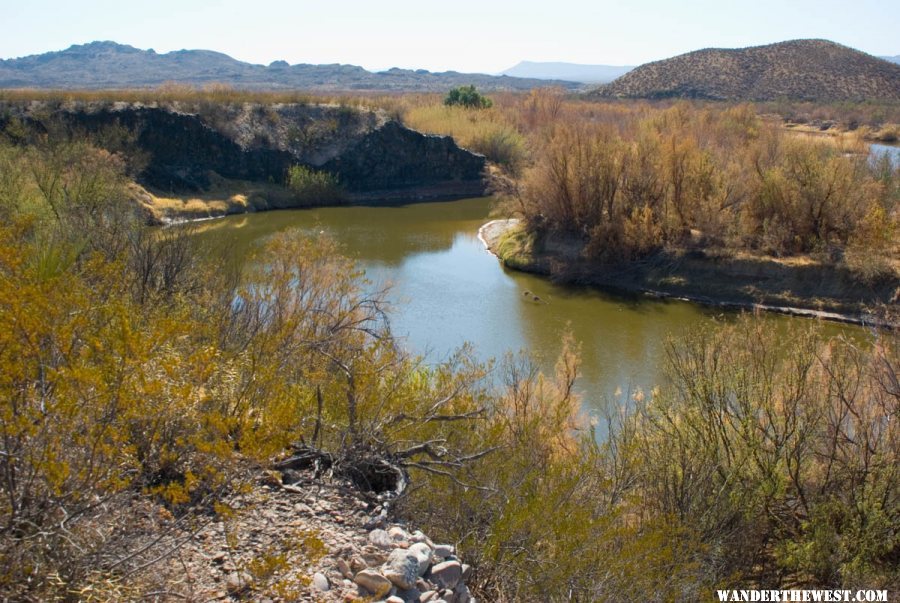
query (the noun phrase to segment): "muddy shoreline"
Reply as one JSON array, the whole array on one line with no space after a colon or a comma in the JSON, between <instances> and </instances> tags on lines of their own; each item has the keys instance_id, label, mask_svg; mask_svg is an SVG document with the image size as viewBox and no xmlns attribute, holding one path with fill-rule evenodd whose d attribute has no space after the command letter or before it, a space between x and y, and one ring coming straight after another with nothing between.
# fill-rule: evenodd
<instances>
[{"instance_id":1,"label":"muddy shoreline","mask_svg":"<svg viewBox=\"0 0 900 603\"><path fill-rule=\"evenodd\" d=\"M759 301L739 299L747 293L735 289L730 296L727 290L702 295L679 288L675 289L649 286L643 278L634 275L611 282L615 275L598 269L588 270L582 263L573 270L563 273L552 270L553 262L572 261L572 258L554 257L553 253L517 254L513 256L500 248L502 240L521 223L515 219L500 219L485 223L478 231L478 237L488 251L494 255L509 269L545 276L566 284L590 286L618 292L636 293L656 298L681 300L724 309L773 312L788 315L872 327L885 327L894 329L898 326L868 312L850 312L840 309L838 300L833 301L836 307L810 308L772 303L764 299ZM721 270L721 266L715 266L715 270Z\"/></svg>"}]
</instances>

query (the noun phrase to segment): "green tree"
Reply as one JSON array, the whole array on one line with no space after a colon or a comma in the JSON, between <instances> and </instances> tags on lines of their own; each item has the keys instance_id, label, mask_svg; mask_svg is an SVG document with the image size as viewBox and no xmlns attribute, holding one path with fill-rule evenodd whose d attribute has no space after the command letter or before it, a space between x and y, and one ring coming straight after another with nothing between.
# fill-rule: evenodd
<instances>
[{"instance_id":1,"label":"green tree","mask_svg":"<svg viewBox=\"0 0 900 603\"><path fill-rule=\"evenodd\" d=\"M452 89L445 98L444 104L448 106L462 106L468 108L482 109L491 107L493 103L490 99L477 92L473 84L468 86L462 86Z\"/></svg>"}]
</instances>

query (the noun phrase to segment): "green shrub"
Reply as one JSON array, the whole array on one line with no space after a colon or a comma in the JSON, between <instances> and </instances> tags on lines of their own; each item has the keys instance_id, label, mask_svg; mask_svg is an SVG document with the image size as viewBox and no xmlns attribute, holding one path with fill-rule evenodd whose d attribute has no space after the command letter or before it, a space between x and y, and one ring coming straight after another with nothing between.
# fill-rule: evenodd
<instances>
[{"instance_id":1,"label":"green shrub","mask_svg":"<svg viewBox=\"0 0 900 603\"><path fill-rule=\"evenodd\" d=\"M286 184L301 205L324 205L340 203L346 200L345 192L336 175L323 171L318 171L302 165L294 165L287 171Z\"/></svg>"},{"instance_id":2,"label":"green shrub","mask_svg":"<svg viewBox=\"0 0 900 603\"><path fill-rule=\"evenodd\" d=\"M457 105L469 108L478 109L491 107L493 104L491 100L477 92L473 84L468 86L462 86L452 89L445 98L444 104L448 106L453 106Z\"/></svg>"}]
</instances>

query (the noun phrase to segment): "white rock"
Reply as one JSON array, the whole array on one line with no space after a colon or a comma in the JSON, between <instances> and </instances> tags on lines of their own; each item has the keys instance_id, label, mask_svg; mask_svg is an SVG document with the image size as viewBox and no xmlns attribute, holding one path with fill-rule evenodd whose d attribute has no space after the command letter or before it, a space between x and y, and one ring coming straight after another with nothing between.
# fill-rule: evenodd
<instances>
[{"instance_id":1,"label":"white rock","mask_svg":"<svg viewBox=\"0 0 900 603\"><path fill-rule=\"evenodd\" d=\"M407 553L414 555L418 562L418 576L423 576L427 570L431 563L432 554L432 550L428 545L423 542L419 542L410 546Z\"/></svg>"},{"instance_id":2,"label":"white rock","mask_svg":"<svg viewBox=\"0 0 900 603\"><path fill-rule=\"evenodd\" d=\"M330 584L326 576L320 572L314 572L312 580L313 584L318 591L326 592L330 590Z\"/></svg>"},{"instance_id":3,"label":"white rock","mask_svg":"<svg viewBox=\"0 0 900 603\"><path fill-rule=\"evenodd\" d=\"M405 603L403 599L397 596L391 596L386 599L386 603Z\"/></svg>"},{"instance_id":4,"label":"white rock","mask_svg":"<svg viewBox=\"0 0 900 603\"><path fill-rule=\"evenodd\" d=\"M418 576L419 562L416 556L403 549L395 549L391 554L382 571L384 576L400 589L407 590L414 587Z\"/></svg>"}]
</instances>

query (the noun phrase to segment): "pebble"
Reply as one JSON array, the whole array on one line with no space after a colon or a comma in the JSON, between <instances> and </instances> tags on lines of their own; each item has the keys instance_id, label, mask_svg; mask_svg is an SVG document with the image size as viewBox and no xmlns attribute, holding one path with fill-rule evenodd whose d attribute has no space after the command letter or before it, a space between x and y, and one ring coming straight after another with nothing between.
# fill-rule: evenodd
<instances>
[{"instance_id":1,"label":"pebble","mask_svg":"<svg viewBox=\"0 0 900 603\"><path fill-rule=\"evenodd\" d=\"M462 571L461 564L457 561L446 561L436 565L431 568L430 577L432 582L441 587L447 589L451 589L459 583L462 577Z\"/></svg>"},{"instance_id":2,"label":"pebble","mask_svg":"<svg viewBox=\"0 0 900 603\"><path fill-rule=\"evenodd\" d=\"M369 542L381 548L388 549L392 548L392 539L388 533L388 532L382 529L374 529L369 533L368 538Z\"/></svg>"},{"instance_id":3,"label":"pebble","mask_svg":"<svg viewBox=\"0 0 900 603\"><path fill-rule=\"evenodd\" d=\"M396 549L391 554L383 570L383 575L399 588L404 590L408 590L414 587L418 578L419 562L417 557L402 549Z\"/></svg>"},{"instance_id":4,"label":"pebble","mask_svg":"<svg viewBox=\"0 0 900 603\"><path fill-rule=\"evenodd\" d=\"M391 581L373 570L365 569L358 573L354 580L357 584L374 594L375 598L380 598L389 592L392 587Z\"/></svg>"},{"instance_id":5,"label":"pebble","mask_svg":"<svg viewBox=\"0 0 900 603\"><path fill-rule=\"evenodd\" d=\"M467 581L471 578L472 572L472 568L470 565L463 563L461 567L462 571L462 580Z\"/></svg>"},{"instance_id":6,"label":"pebble","mask_svg":"<svg viewBox=\"0 0 900 603\"><path fill-rule=\"evenodd\" d=\"M470 592L468 588L464 583L460 582L456 586L453 590L454 593L455 603L469 603L471 598Z\"/></svg>"},{"instance_id":7,"label":"pebble","mask_svg":"<svg viewBox=\"0 0 900 603\"><path fill-rule=\"evenodd\" d=\"M434 555L443 559L449 558L454 555L455 551L455 547L451 545L443 544L439 544L434 546Z\"/></svg>"},{"instance_id":8,"label":"pebble","mask_svg":"<svg viewBox=\"0 0 900 603\"><path fill-rule=\"evenodd\" d=\"M224 563L227 558L227 551L219 551L212 556L211 561L214 563L220 564Z\"/></svg>"},{"instance_id":9,"label":"pebble","mask_svg":"<svg viewBox=\"0 0 900 603\"><path fill-rule=\"evenodd\" d=\"M349 565L351 570L354 574L366 569L368 565L364 559L360 555L356 555L351 558Z\"/></svg>"},{"instance_id":10,"label":"pebble","mask_svg":"<svg viewBox=\"0 0 900 603\"><path fill-rule=\"evenodd\" d=\"M281 578L293 580L306 576L309 584L307 597L324 601L378 600L384 603L474 603L468 587L473 571L455 556L455 547L450 544L437 545L420 530L412 530L401 524L382 522L377 529L367 523L371 518L363 514L358 517L355 508L368 508L366 502L345 496L324 492L306 496L283 490L262 488L248 493L241 504L234 508L242 510L226 523L217 522L207 530L207 538L193 540L188 563L200 573L204 590L211 598L232 599L252 595L258 597L267 596L269 584L257 584L252 576L241 569L244 563L266 553L296 534L308 534L322 543L326 555L310 567L297 555L289 553L290 568ZM235 539L225 541L226 529Z\"/></svg>"},{"instance_id":11,"label":"pebble","mask_svg":"<svg viewBox=\"0 0 900 603\"><path fill-rule=\"evenodd\" d=\"M407 541L410 539L410 535L404 530L398 526L390 527L387 532L391 539L395 541Z\"/></svg>"},{"instance_id":12,"label":"pebble","mask_svg":"<svg viewBox=\"0 0 900 603\"><path fill-rule=\"evenodd\" d=\"M366 551L363 555L363 559L364 559L367 567L372 567L380 565L386 562L389 556L383 552L378 552Z\"/></svg>"},{"instance_id":13,"label":"pebble","mask_svg":"<svg viewBox=\"0 0 900 603\"><path fill-rule=\"evenodd\" d=\"M338 570L344 578L352 579L353 573L350 567L346 561L342 558L338 558L336 564Z\"/></svg>"},{"instance_id":14,"label":"pebble","mask_svg":"<svg viewBox=\"0 0 900 603\"><path fill-rule=\"evenodd\" d=\"M414 588L413 589L403 590L398 590L395 595L399 597L406 603L411 602L418 603L421 593L418 589Z\"/></svg>"},{"instance_id":15,"label":"pebble","mask_svg":"<svg viewBox=\"0 0 900 603\"><path fill-rule=\"evenodd\" d=\"M418 562L418 571L417 573L419 577L423 576L427 570L430 564L432 556L432 551L430 547L423 542L418 542L409 547L408 552L411 555L415 556Z\"/></svg>"},{"instance_id":16,"label":"pebble","mask_svg":"<svg viewBox=\"0 0 900 603\"><path fill-rule=\"evenodd\" d=\"M234 593L241 591L252 584L253 577L246 573L242 572L240 573L232 573L227 576L226 581L226 587L229 592Z\"/></svg>"},{"instance_id":17,"label":"pebble","mask_svg":"<svg viewBox=\"0 0 900 603\"><path fill-rule=\"evenodd\" d=\"M312 580L314 585L316 589L322 592L326 592L330 590L330 584L326 576L320 572L314 572Z\"/></svg>"}]
</instances>

